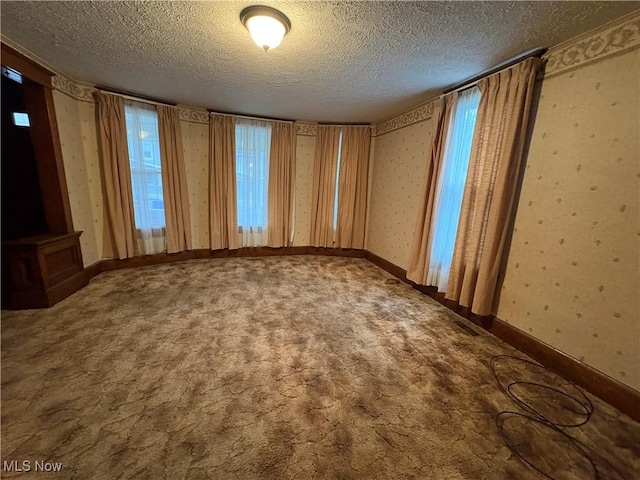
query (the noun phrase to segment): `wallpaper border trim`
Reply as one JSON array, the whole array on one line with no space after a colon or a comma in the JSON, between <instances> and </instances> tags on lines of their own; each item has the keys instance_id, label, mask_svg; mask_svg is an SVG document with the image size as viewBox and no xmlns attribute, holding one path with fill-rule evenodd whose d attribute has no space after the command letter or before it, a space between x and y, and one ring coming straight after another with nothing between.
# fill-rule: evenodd
<instances>
[{"instance_id":1,"label":"wallpaper border trim","mask_svg":"<svg viewBox=\"0 0 640 480\"><path fill-rule=\"evenodd\" d=\"M317 129L318 125L313 123L299 122L295 122L296 135L309 136L317 136Z\"/></svg>"},{"instance_id":2,"label":"wallpaper border trim","mask_svg":"<svg viewBox=\"0 0 640 480\"><path fill-rule=\"evenodd\" d=\"M597 60L640 46L640 10L631 13L567 41L551 47L543 57L547 62L544 74L544 78L552 77L568 70L576 68ZM409 110L396 116L373 125L372 137L378 136L431 118L433 113L433 101L439 97L437 96Z\"/></svg>"},{"instance_id":3,"label":"wallpaper border trim","mask_svg":"<svg viewBox=\"0 0 640 480\"><path fill-rule=\"evenodd\" d=\"M179 114L180 120L194 123L209 124L209 112L206 110L194 109L182 106L178 106L179 110Z\"/></svg>"},{"instance_id":4,"label":"wallpaper border trim","mask_svg":"<svg viewBox=\"0 0 640 480\"><path fill-rule=\"evenodd\" d=\"M81 101L94 103L95 101L93 95L96 89L93 85L77 82L61 74L58 74L52 77L52 88L77 100Z\"/></svg>"},{"instance_id":5,"label":"wallpaper border trim","mask_svg":"<svg viewBox=\"0 0 640 480\"><path fill-rule=\"evenodd\" d=\"M93 85L77 82L64 75L59 73L52 77L52 85L54 89L71 97L79 101L94 103L93 93L97 90ZM194 108L178 105L180 120L193 123L209 124L209 113L207 110ZM296 134L306 136L316 136L318 124L306 122L295 122Z\"/></svg>"},{"instance_id":6,"label":"wallpaper border trim","mask_svg":"<svg viewBox=\"0 0 640 480\"><path fill-rule=\"evenodd\" d=\"M568 70L583 66L594 61L640 46L640 10L639 10L596 29L550 48L548 52L543 56L547 61L544 78L552 77Z\"/></svg>"},{"instance_id":7,"label":"wallpaper border trim","mask_svg":"<svg viewBox=\"0 0 640 480\"><path fill-rule=\"evenodd\" d=\"M417 106L406 112L377 124L373 125L372 132L372 136L377 136L432 118L434 107L433 101L438 97L436 97Z\"/></svg>"}]
</instances>

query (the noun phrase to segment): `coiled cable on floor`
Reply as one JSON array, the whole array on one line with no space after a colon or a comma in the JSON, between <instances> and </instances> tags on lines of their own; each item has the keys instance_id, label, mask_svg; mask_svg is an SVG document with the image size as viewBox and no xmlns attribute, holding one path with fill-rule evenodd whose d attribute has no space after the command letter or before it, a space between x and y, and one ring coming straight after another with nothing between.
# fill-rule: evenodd
<instances>
[{"instance_id":1,"label":"coiled cable on floor","mask_svg":"<svg viewBox=\"0 0 640 480\"><path fill-rule=\"evenodd\" d=\"M492 373L497 384L506 396L526 412L525 413L507 410L499 412L495 419L499 433L508 448L525 463L547 479L555 480L551 473L546 471L523 453L523 444L518 444L511 439L506 431L506 424L511 420L517 420L527 422L534 427L541 427L549 430L550 435L559 435L562 440L567 442L580 457L586 461L593 473L593 478L600 479L599 473L594 462L587 453L585 447L577 440L566 433L563 429L580 427L589 422L594 409L593 404L583 391L572 383L563 385L576 392L574 395L548 384L526 380L514 380L507 383L502 381L496 367L500 361L508 360L526 368L534 368L541 369L544 373L551 372L538 363L519 357L511 355L497 355L491 358L490 364ZM571 421L567 419L552 417L549 413L538 408L518 394L518 389L530 390L537 390L556 398L555 404L559 405L563 411L579 419ZM556 399L562 399L561 403Z\"/></svg>"}]
</instances>

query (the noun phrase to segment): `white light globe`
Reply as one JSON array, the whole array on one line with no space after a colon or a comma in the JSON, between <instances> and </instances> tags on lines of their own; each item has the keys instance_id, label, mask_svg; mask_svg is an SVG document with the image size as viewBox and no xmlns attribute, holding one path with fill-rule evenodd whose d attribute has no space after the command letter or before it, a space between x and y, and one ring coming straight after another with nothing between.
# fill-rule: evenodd
<instances>
[{"instance_id":1,"label":"white light globe","mask_svg":"<svg viewBox=\"0 0 640 480\"><path fill-rule=\"evenodd\" d=\"M266 51L277 47L281 42L286 32L285 27L281 22L274 18L262 15L256 15L247 20L246 25L255 43Z\"/></svg>"}]
</instances>

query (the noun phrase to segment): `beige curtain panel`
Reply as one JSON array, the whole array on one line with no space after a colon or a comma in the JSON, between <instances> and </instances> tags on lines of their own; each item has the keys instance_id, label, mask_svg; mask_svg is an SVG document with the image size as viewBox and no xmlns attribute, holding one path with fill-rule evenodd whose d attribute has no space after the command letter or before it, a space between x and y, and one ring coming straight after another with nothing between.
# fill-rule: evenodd
<instances>
[{"instance_id":1,"label":"beige curtain panel","mask_svg":"<svg viewBox=\"0 0 640 480\"><path fill-rule=\"evenodd\" d=\"M313 172L312 205L311 234L311 245L317 247L333 247L334 231L333 224L337 166L337 161L341 128L334 126L326 126L320 125L317 130Z\"/></svg>"},{"instance_id":2,"label":"beige curtain panel","mask_svg":"<svg viewBox=\"0 0 640 480\"><path fill-rule=\"evenodd\" d=\"M342 146L338 192L338 215L335 247L340 248L364 249L365 235L367 191L371 130L370 126L350 126L342 128Z\"/></svg>"},{"instance_id":3,"label":"beige curtain panel","mask_svg":"<svg viewBox=\"0 0 640 480\"><path fill-rule=\"evenodd\" d=\"M530 58L512 67L480 80L478 84L481 94L458 230L445 298L460 302L461 306L470 307L472 312L481 315L487 315L492 313L500 265L510 224L530 113L536 76L542 64L542 59Z\"/></svg>"},{"instance_id":4,"label":"beige curtain panel","mask_svg":"<svg viewBox=\"0 0 640 480\"><path fill-rule=\"evenodd\" d=\"M191 231L186 173L178 108L163 106L157 106L162 178L166 227L167 253L174 253L191 249Z\"/></svg>"},{"instance_id":5,"label":"beige curtain panel","mask_svg":"<svg viewBox=\"0 0 640 480\"><path fill-rule=\"evenodd\" d=\"M237 208L235 154L235 118L231 116L211 114L210 119L210 149L209 153L210 171L209 191L210 199L210 244L212 250L228 248L233 250L238 248Z\"/></svg>"},{"instance_id":6,"label":"beige curtain panel","mask_svg":"<svg viewBox=\"0 0 640 480\"><path fill-rule=\"evenodd\" d=\"M135 228L132 188L125 116L124 101L122 97L101 92L95 92L97 107L96 112L98 124L99 150L102 169L103 190L105 199L105 209L103 238L103 257L124 259L132 257L138 253Z\"/></svg>"},{"instance_id":7,"label":"beige curtain panel","mask_svg":"<svg viewBox=\"0 0 640 480\"><path fill-rule=\"evenodd\" d=\"M291 245L293 229L293 216L295 177L296 144L295 126L291 123L274 122L272 126L269 162L268 201L268 233L267 246L272 247L282 247Z\"/></svg>"},{"instance_id":8,"label":"beige curtain panel","mask_svg":"<svg viewBox=\"0 0 640 480\"><path fill-rule=\"evenodd\" d=\"M456 108L457 92L452 93L435 101L434 112L432 117L434 122L433 134L424 179L424 187L413 236L409 262L406 277L416 283L422 285L426 285L429 269L428 263L431 253L432 227L435 204L435 198L437 182L443 162L443 158L448 135L449 125L451 117Z\"/></svg>"}]
</instances>

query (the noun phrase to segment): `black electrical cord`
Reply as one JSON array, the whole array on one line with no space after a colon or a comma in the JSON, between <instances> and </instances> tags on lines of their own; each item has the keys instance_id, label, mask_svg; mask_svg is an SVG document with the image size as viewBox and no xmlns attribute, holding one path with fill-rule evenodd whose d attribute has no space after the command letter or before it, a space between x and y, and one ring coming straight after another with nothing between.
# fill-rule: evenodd
<instances>
[{"instance_id":1,"label":"black electrical cord","mask_svg":"<svg viewBox=\"0 0 640 480\"><path fill-rule=\"evenodd\" d=\"M510 418L521 418L527 421L536 423L542 426L553 430L563 436L572 446L575 451L581 456L586 459L593 471L593 479L598 480L601 478L594 462L577 440L574 439L561 429L541 419L535 418L529 415L511 411L502 411L496 417L496 424L503 440L509 449L524 462L543 476L551 480L556 480L551 474L546 472L523 454L521 452L516 444L512 442L509 436L505 431L505 423Z\"/></svg>"},{"instance_id":2,"label":"black electrical cord","mask_svg":"<svg viewBox=\"0 0 640 480\"><path fill-rule=\"evenodd\" d=\"M537 363L523 358L511 355L497 355L491 358L491 369L495 380L506 395L528 412L557 427L578 427L584 425L589 421L594 409L591 401L580 388L571 383L565 384L577 392L581 398L579 399L557 388L536 382L522 381L513 381L506 385L501 382L496 371L496 365L500 359L509 359L548 372L548 369ZM545 417L543 413L536 409L517 395L513 390L515 386L526 385L546 390L562 396L574 402L581 407L584 412L573 410L567 406L563 407L572 413L585 417L581 422L573 423L559 423Z\"/></svg>"},{"instance_id":3,"label":"black electrical cord","mask_svg":"<svg viewBox=\"0 0 640 480\"><path fill-rule=\"evenodd\" d=\"M519 380L515 380L506 384L501 381L495 366L502 360L508 360L523 364L527 367L532 367L547 371L545 367L535 362L519 357L511 355L497 355L491 358L490 364L492 373L497 384L506 396L527 413L516 412L507 410L498 413L495 420L500 435L511 452L544 477L549 479L556 480L550 473L546 472L523 454L516 444L512 442L505 430L505 422L516 417L548 428L561 435L568 441L579 455L586 459L593 470L593 478L600 479L599 473L594 462L578 441L566 433L562 428L576 428L584 425L589 421L594 410L593 404L583 391L576 386L570 383L565 384L577 392L577 397L557 388L542 383ZM531 387L545 391L570 401L579 407L575 409L563 404L562 407L569 412L582 418L580 421L567 421L551 419L549 414L545 414L523 399L516 393L517 387Z\"/></svg>"}]
</instances>

